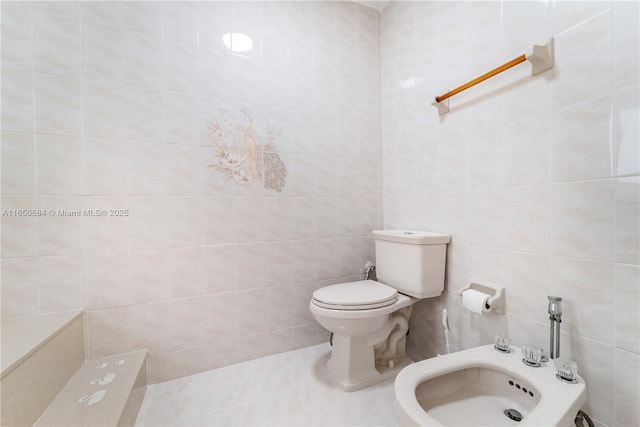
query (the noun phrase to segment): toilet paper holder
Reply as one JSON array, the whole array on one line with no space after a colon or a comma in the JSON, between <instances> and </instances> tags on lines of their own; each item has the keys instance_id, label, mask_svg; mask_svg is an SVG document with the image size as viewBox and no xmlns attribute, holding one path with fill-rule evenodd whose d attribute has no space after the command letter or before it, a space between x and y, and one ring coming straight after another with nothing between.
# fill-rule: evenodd
<instances>
[{"instance_id":1,"label":"toilet paper holder","mask_svg":"<svg viewBox=\"0 0 640 427\"><path fill-rule=\"evenodd\" d=\"M474 281L471 282L465 287L459 290L459 294L461 297L463 292L469 289L473 289L477 291L485 293L492 296L486 301L486 312L504 313L505 293L505 286L484 282Z\"/></svg>"}]
</instances>

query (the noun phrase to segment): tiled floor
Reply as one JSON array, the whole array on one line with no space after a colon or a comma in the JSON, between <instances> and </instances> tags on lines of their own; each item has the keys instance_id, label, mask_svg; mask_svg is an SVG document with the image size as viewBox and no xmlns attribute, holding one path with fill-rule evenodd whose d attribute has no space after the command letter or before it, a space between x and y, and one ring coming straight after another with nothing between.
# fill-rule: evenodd
<instances>
[{"instance_id":1,"label":"tiled floor","mask_svg":"<svg viewBox=\"0 0 640 427\"><path fill-rule=\"evenodd\" d=\"M187 425L296 426L300 425L329 426L392 426L396 424L393 408L393 379L359 391L347 393L334 386L325 373L325 364L330 354L330 347L327 343L242 363L163 383L149 386L135 425Z\"/></svg>"}]
</instances>

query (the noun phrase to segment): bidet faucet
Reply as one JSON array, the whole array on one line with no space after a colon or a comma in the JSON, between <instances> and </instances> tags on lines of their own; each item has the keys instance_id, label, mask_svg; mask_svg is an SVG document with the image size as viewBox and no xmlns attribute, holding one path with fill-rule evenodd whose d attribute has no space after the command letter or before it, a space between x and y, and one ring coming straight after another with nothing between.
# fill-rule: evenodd
<instances>
[{"instance_id":1,"label":"bidet faucet","mask_svg":"<svg viewBox=\"0 0 640 427\"><path fill-rule=\"evenodd\" d=\"M550 321L550 339L549 358L554 359L560 356L560 326L562 314L561 297L553 296L548 296L549 303L548 306L548 310Z\"/></svg>"}]
</instances>

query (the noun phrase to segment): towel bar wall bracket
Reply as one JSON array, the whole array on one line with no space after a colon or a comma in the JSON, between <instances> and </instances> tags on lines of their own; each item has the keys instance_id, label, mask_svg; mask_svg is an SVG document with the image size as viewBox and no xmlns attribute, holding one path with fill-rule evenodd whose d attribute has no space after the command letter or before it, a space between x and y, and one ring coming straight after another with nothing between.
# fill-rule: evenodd
<instances>
[{"instance_id":1,"label":"towel bar wall bracket","mask_svg":"<svg viewBox=\"0 0 640 427\"><path fill-rule=\"evenodd\" d=\"M450 108L448 99L453 96L516 65L525 61L529 61L532 65L531 74L535 76L554 67L554 39L550 38L545 44L539 45L534 45L522 55L472 80L462 85L455 89L435 98L435 100L431 105L435 106L438 110L438 114L441 116L449 112Z\"/></svg>"}]
</instances>

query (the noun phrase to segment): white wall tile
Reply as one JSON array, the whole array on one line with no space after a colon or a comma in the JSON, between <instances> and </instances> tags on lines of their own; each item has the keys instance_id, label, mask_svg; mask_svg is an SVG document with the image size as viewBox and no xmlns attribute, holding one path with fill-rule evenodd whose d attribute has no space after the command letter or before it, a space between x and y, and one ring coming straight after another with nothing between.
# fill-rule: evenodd
<instances>
[{"instance_id":1,"label":"white wall tile","mask_svg":"<svg viewBox=\"0 0 640 427\"><path fill-rule=\"evenodd\" d=\"M167 148L164 144L146 143L129 143L127 146L127 165L126 172L129 195L162 195L167 193Z\"/></svg>"},{"instance_id":2,"label":"white wall tile","mask_svg":"<svg viewBox=\"0 0 640 427\"><path fill-rule=\"evenodd\" d=\"M83 133L85 137L118 139L124 137L124 86L116 84L92 82L84 81L82 86L83 104Z\"/></svg>"},{"instance_id":3,"label":"white wall tile","mask_svg":"<svg viewBox=\"0 0 640 427\"><path fill-rule=\"evenodd\" d=\"M206 307L207 328L205 332L205 340L209 343L231 341L237 337L238 325L236 317L237 305L236 295L232 293L222 293L224 294L210 295L205 297ZM222 354L216 357L224 359L225 357L230 358L235 356L234 351L227 354Z\"/></svg>"},{"instance_id":4,"label":"white wall tile","mask_svg":"<svg viewBox=\"0 0 640 427\"><path fill-rule=\"evenodd\" d=\"M151 250L149 251L134 251L129 254L129 262L130 280L133 286L131 290L131 301L135 304L142 304L151 302L164 301L169 300L170 290L170 285L168 279L168 271L169 269L166 250Z\"/></svg>"},{"instance_id":5,"label":"white wall tile","mask_svg":"<svg viewBox=\"0 0 640 427\"><path fill-rule=\"evenodd\" d=\"M267 330L271 331L293 327L292 291L292 286L290 285L283 286L271 287L266 289L266 303L269 308L267 312Z\"/></svg>"},{"instance_id":6,"label":"white wall tile","mask_svg":"<svg viewBox=\"0 0 640 427\"><path fill-rule=\"evenodd\" d=\"M161 142L163 139L164 103L164 97L162 92L153 90L131 87L127 87L125 94L125 114L126 138L140 141Z\"/></svg>"},{"instance_id":7,"label":"white wall tile","mask_svg":"<svg viewBox=\"0 0 640 427\"><path fill-rule=\"evenodd\" d=\"M507 219L505 209L505 190L483 190L470 192L468 210L475 213L469 219L469 243L480 246L498 247L503 244Z\"/></svg>"},{"instance_id":8,"label":"white wall tile","mask_svg":"<svg viewBox=\"0 0 640 427\"><path fill-rule=\"evenodd\" d=\"M107 1L87 1L85 2L80 2L80 11L82 22L90 22L107 23L122 26L124 19L124 4L112 4Z\"/></svg>"},{"instance_id":9,"label":"white wall tile","mask_svg":"<svg viewBox=\"0 0 640 427\"><path fill-rule=\"evenodd\" d=\"M164 89L169 92L173 92L191 94L195 95L199 94L198 67L198 51L195 45L176 42L169 40L165 40L163 47L163 55L164 61L163 65L164 71Z\"/></svg>"},{"instance_id":10,"label":"white wall tile","mask_svg":"<svg viewBox=\"0 0 640 427\"><path fill-rule=\"evenodd\" d=\"M3 67L30 70L33 68L33 47L32 16L30 8L23 8L10 3L4 3L2 6L2 37L4 41L1 56Z\"/></svg>"},{"instance_id":11,"label":"white wall tile","mask_svg":"<svg viewBox=\"0 0 640 427\"><path fill-rule=\"evenodd\" d=\"M7 105L11 105L11 108L4 108L1 117L1 122L3 130L8 131L19 131L32 132L34 128L34 78L31 72L3 69L1 78L2 80L2 101Z\"/></svg>"},{"instance_id":12,"label":"white wall tile","mask_svg":"<svg viewBox=\"0 0 640 427\"><path fill-rule=\"evenodd\" d=\"M611 47L613 42L612 27L612 12L609 8L601 14L583 22L564 33L558 34L552 30L552 34L556 34L555 41L556 58L552 72L553 78L550 84L550 101L553 108L561 107L609 93L611 89L613 80L613 53ZM589 4L598 4L598 2L579 2L579 7ZM557 2L557 6L566 2Z\"/></svg>"},{"instance_id":13,"label":"white wall tile","mask_svg":"<svg viewBox=\"0 0 640 427\"><path fill-rule=\"evenodd\" d=\"M48 256L40 257L38 261L40 310L41 313L49 313L75 309L81 309L87 305L86 268L84 255L80 254L75 255Z\"/></svg>"},{"instance_id":14,"label":"white wall tile","mask_svg":"<svg viewBox=\"0 0 640 427\"><path fill-rule=\"evenodd\" d=\"M167 2L162 4L163 20L163 37L168 40L173 40L193 44L197 44L198 38L198 10L196 2L187 2L183 4L179 2Z\"/></svg>"},{"instance_id":15,"label":"white wall tile","mask_svg":"<svg viewBox=\"0 0 640 427\"><path fill-rule=\"evenodd\" d=\"M163 30L162 21L162 2L151 1L149 2L132 2L123 4L124 14L124 25L126 30L139 32L160 38Z\"/></svg>"},{"instance_id":16,"label":"white wall tile","mask_svg":"<svg viewBox=\"0 0 640 427\"><path fill-rule=\"evenodd\" d=\"M173 197L166 200L167 211L168 243L170 247L193 246L202 244L202 234L201 217L200 213L202 209L200 199L195 197Z\"/></svg>"},{"instance_id":17,"label":"white wall tile","mask_svg":"<svg viewBox=\"0 0 640 427\"><path fill-rule=\"evenodd\" d=\"M166 144L165 150L167 165L166 175L167 183L167 193L171 195L188 195L199 196L201 193L202 174L199 168L200 162L200 147Z\"/></svg>"},{"instance_id":18,"label":"white wall tile","mask_svg":"<svg viewBox=\"0 0 640 427\"><path fill-rule=\"evenodd\" d=\"M265 272L265 246L261 243L240 244L236 246L237 271L238 275L238 289L240 290L260 288L264 287L265 283L264 270Z\"/></svg>"},{"instance_id":19,"label":"white wall tile","mask_svg":"<svg viewBox=\"0 0 640 427\"><path fill-rule=\"evenodd\" d=\"M638 4L633 2L615 2L613 12L613 27L614 57L614 84L615 88L621 88L638 82L640 78L640 32L635 24L635 19L638 15Z\"/></svg>"},{"instance_id":20,"label":"white wall tile","mask_svg":"<svg viewBox=\"0 0 640 427\"><path fill-rule=\"evenodd\" d=\"M551 248L554 255L579 257L605 261L613 261L614 249L614 184L610 179L600 181L588 181L565 184L557 184L552 187L552 214L553 218Z\"/></svg>"},{"instance_id":21,"label":"white wall tile","mask_svg":"<svg viewBox=\"0 0 640 427\"><path fill-rule=\"evenodd\" d=\"M636 85L624 90L614 93L613 115L614 167L614 171L615 175L640 174L640 128L637 118L640 113L640 98L639 87Z\"/></svg>"},{"instance_id":22,"label":"white wall tile","mask_svg":"<svg viewBox=\"0 0 640 427\"><path fill-rule=\"evenodd\" d=\"M78 14L78 3L70 3L68 7L75 9L72 15L66 11L60 10L61 13L52 13L41 8L34 8L33 15L33 38L34 68L42 72L61 75L80 76L81 72L81 49L80 24Z\"/></svg>"},{"instance_id":23,"label":"white wall tile","mask_svg":"<svg viewBox=\"0 0 640 427\"><path fill-rule=\"evenodd\" d=\"M640 317L639 313L640 301L640 268L636 266L617 264L615 268L615 325L616 329L615 334L615 346L638 354L640 347Z\"/></svg>"},{"instance_id":24,"label":"white wall tile","mask_svg":"<svg viewBox=\"0 0 640 427\"><path fill-rule=\"evenodd\" d=\"M213 197L201 197L202 207L202 211L203 243L206 245L222 243L231 243L235 242L235 198Z\"/></svg>"},{"instance_id":25,"label":"white wall tile","mask_svg":"<svg viewBox=\"0 0 640 427\"><path fill-rule=\"evenodd\" d=\"M290 237L292 240L307 239L314 239L318 234L318 228L320 225L318 221L318 216L316 210L316 199L308 197L302 197L298 198L292 198L288 207L289 215L284 216L291 221L290 230ZM282 238L277 240L283 240Z\"/></svg>"},{"instance_id":26,"label":"white wall tile","mask_svg":"<svg viewBox=\"0 0 640 427\"><path fill-rule=\"evenodd\" d=\"M231 31L231 20L229 19L231 11L231 5L227 3L217 2L208 3L198 2L198 38L199 45L203 47L225 51L227 48L223 42L223 36Z\"/></svg>"},{"instance_id":27,"label":"white wall tile","mask_svg":"<svg viewBox=\"0 0 640 427\"><path fill-rule=\"evenodd\" d=\"M551 293L553 280L552 271L552 260L550 256L508 251L503 255L503 259L505 267L503 284L506 290L506 312L515 315L542 323L548 321L548 315L544 309L547 303L545 298Z\"/></svg>"},{"instance_id":28,"label":"white wall tile","mask_svg":"<svg viewBox=\"0 0 640 427\"><path fill-rule=\"evenodd\" d=\"M293 268L291 261L293 254L293 245L289 242L271 242L264 244L264 272L265 286L274 286L292 283L293 277Z\"/></svg>"},{"instance_id":29,"label":"white wall tile","mask_svg":"<svg viewBox=\"0 0 640 427\"><path fill-rule=\"evenodd\" d=\"M636 379L640 374L640 359L637 353L633 353L622 350L616 349L615 354L616 414L615 421L617 425L634 425L640 423L640 407L638 403L640 400L640 387L637 382L629 379Z\"/></svg>"},{"instance_id":30,"label":"white wall tile","mask_svg":"<svg viewBox=\"0 0 640 427\"><path fill-rule=\"evenodd\" d=\"M241 243L256 242L263 241L265 235L263 210L264 208L264 203L263 199L257 198L237 198L235 209L236 221L236 242Z\"/></svg>"},{"instance_id":31,"label":"white wall tile","mask_svg":"<svg viewBox=\"0 0 640 427\"><path fill-rule=\"evenodd\" d=\"M35 74L35 128L38 133L50 134L81 136L81 85L77 79L41 74Z\"/></svg>"},{"instance_id":32,"label":"white wall tile","mask_svg":"<svg viewBox=\"0 0 640 427\"><path fill-rule=\"evenodd\" d=\"M34 257L21 257L17 258L3 258L1 263L2 267L2 278L3 282L2 297L2 318L7 318L38 315L39 311L39 290L38 259Z\"/></svg>"},{"instance_id":33,"label":"white wall tile","mask_svg":"<svg viewBox=\"0 0 640 427\"><path fill-rule=\"evenodd\" d=\"M202 249L199 245L193 247L175 248L171 248L167 250L168 266L168 277L170 294L170 298L177 298L204 295L206 292L204 284L204 269Z\"/></svg>"},{"instance_id":34,"label":"white wall tile","mask_svg":"<svg viewBox=\"0 0 640 427\"><path fill-rule=\"evenodd\" d=\"M133 350L147 349L151 355L174 350L174 337L171 331L171 319L169 315L169 302L161 302L152 304L136 305L130 307L130 320L131 344ZM162 335L156 332L162 330Z\"/></svg>"},{"instance_id":35,"label":"white wall tile","mask_svg":"<svg viewBox=\"0 0 640 427\"><path fill-rule=\"evenodd\" d=\"M564 31L588 19L601 13L612 6L612 3L608 1L584 2L576 3L568 3L561 1L555 1L550 4L550 13L551 31L553 35Z\"/></svg>"},{"instance_id":36,"label":"white wall tile","mask_svg":"<svg viewBox=\"0 0 640 427\"><path fill-rule=\"evenodd\" d=\"M113 252L115 253L92 254L86 256L88 308L94 309L116 307L131 304L131 291L133 284L131 281L129 257L127 252Z\"/></svg>"},{"instance_id":37,"label":"white wall tile","mask_svg":"<svg viewBox=\"0 0 640 427\"><path fill-rule=\"evenodd\" d=\"M166 248L168 244L167 213L166 199L153 197L129 197L128 202L128 206L130 213L128 224L128 233L129 249L135 249Z\"/></svg>"},{"instance_id":38,"label":"white wall tile","mask_svg":"<svg viewBox=\"0 0 640 427\"><path fill-rule=\"evenodd\" d=\"M216 246L206 246L203 248L204 278L205 288L211 293L215 293L236 290L238 278L235 245L218 245Z\"/></svg>"},{"instance_id":39,"label":"white wall tile","mask_svg":"<svg viewBox=\"0 0 640 427\"><path fill-rule=\"evenodd\" d=\"M117 140L93 139L84 138L85 143L83 147L84 151L84 192L88 195L127 195L127 145Z\"/></svg>"},{"instance_id":40,"label":"white wall tile","mask_svg":"<svg viewBox=\"0 0 640 427\"><path fill-rule=\"evenodd\" d=\"M37 201L37 208L46 210L48 215L38 217L37 222L38 255L56 255L74 253L80 253L84 251L84 217L82 216L83 202L82 197L62 196L40 196Z\"/></svg>"},{"instance_id":41,"label":"white wall tile","mask_svg":"<svg viewBox=\"0 0 640 427\"><path fill-rule=\"evenodd\" d=\"M132 351L130 306L121 307L101 310L92 310L88 311L88 353L87 357L93 359Z\"/></svg>"},{"instance_id":42,"label":"white wall tile","mask_svg":"<svg viewBox=\"0 0 640 427\"><path fill-rule=\"evenodd\" d=\"M32 196L2 196L2 208L4 212L1 220L3 232L1 243L2 252L4 257L29 256L35 256L38 252L38 243L37 224L39 219L38 215L38 206L36 202L36 198ZM40 211L41 215L49 213ZM29 215L29 213L35 214L37 215Z\"/></svg>"},{"instance_id":43,"label":"white wall tile","mask_svg":"<svg viewBox=\"0 0 640 427\"><path fill-rule=\"evenodd\" d=\"M553 295L563 295L563 316L562 327L576 334L593 338L610 345L614 344L614 318L607 314L614 312L614 293L611 286L602 286L614 282L614 265L610 263L603 263L559 258L555 258L552 264L551 279L551 291Z\"/></svg>"},{"instance_id":44,"label":"white wall tile","mask_svg":"<svg viewBox=\"0 0 640 427\"><path fill-rule=\"evenodd\" d=\"M79 195L84 193L83 156L83 145L82 138L47 135L36 135L37 174L38 193L43 194Z\"/></svg>"},{"instance_id":45,"label":"white wall tile","mask_svg":"<svg viewBox=\"0 0 640 427\"><path fill-rule=\"evenodd\" d=\"M197 97L187 95L167 94L165 102L165 111L164 132L165 142L170 143L190 145L197 145L200 143L199 120L199 109L200 105Z\"/></svg>"},{"instance_id":46,"label":"white wall tile","mask_svg":"<svg viewBox=\"0 0 640 427\"><path fill-rule=\"evenodd\" d=\"M509 185L516 185L539 184L548 182L549 178L549 117L546 113L535 117L516 122L504 127L502 138L503 146L502 150L504 162L504 184Z\"/></svg>"},{"instance_id":47,"label":"white wall tile","mask_svg":"<svg viewBox=\"0 0 640 427\"><path fill-rule=\"evenodd\" d=\"M554 220L552 213L552 197L553 191L550 186L543 185L520 188L512 188L505 190L504 213L504 247L515 250L549 254L551 252L549 244L552 238L552 227Z\"/></svg>"},{"instance_id":48,"label":"white wall tile","mask_svg":"<svg viewBox=\"0 0 640 427\"><path fill-rule=\"evenodd\" d=\"M116 22L110 23L110 19L117 21L117 16L108 16L110 12L116 12L120 5L107 6L104 2L85 2L83 6L82 49L82 75L84 79L96 80L123 84L124 80L124 33L122 25ZM102 6L101 11L95 6Z\"/></svg>"},{"instance_id":49,"label":"white wall tile","mask_svg":"<svg viewBox=\"0 0 640 427\"><path fill-rule=\"evenodd\" d=\"M589 386L587 390L587 401L583 408L588 414L600 420L607 425L615 424L615 382L611 380L612 369L615 377L615 368L614 347L583 337L578 338L573 334L570 339L562 341L564 345L561 349L562 357L566 357L577 362L579 374Z\"/></svg>"},{"instance_id":50,"label":"white wall tile","mask_svg":"<svg viewBox=\"0 0 640 427\"><path fill-rule=\"evenodd\" d=\"M148 34L130 31L125 31L124 38L124 78L125 84L157 89L161 89L163 85L163 67L161 29L161 24L159 25L159 34ZM141 23L143 28L146 25L155 26L153 21L155 12L151 10L144 10L145 16L136 22ZM153 3L149 2L145 2L143 7L147 8L152 7ZM161 5L155 4L155 8L161 9ZM134 30L139 30L141 27L139 26ZM136 7L128 5L125 7Z\"/></svg>"},{"instance_id":51,"label":"white wall tile","mask_svg":"<svg viewBox=\"0 0 640 427\"><path fill-rule=\"evenodd\" d=\"M628 177L626 178L617 178L615 185L615 243L616 247L615 252L615 258L617 262L636 264L640 264L640 223L638 219L640 216L640 178L636 177Z\"/></svg>"},{"instance_id":52,"label":"white wall tile","mask_svg":"<svg viewBox=\"0 0 640 427\"><path fill-rule=\"evenodd\" d=\"M202 322L203 313L206 309L206 301L201 298L187 298L170 301L169 305L170 327L169 335L175 340L174 344L175 348L185 348L192 347L204 344L206 336L204 332L207 326L207 322Z\"/></svg>"},{"instance_id":53,"label":"white wall tile","mask_svg":"<svg viewBox=\"0 0 640 427\"><path fill-rule=\"evenodd\" d=\"M611 167L613 155L611 151L611 97L607 96L572 106L566 109L552 113L550 131L550 176L552 181L568 181L610 177L612 173ZM589 123L588 128L583 125Z\"/></svg>"},{"instance_id":54,"label":"white wall tile","mask_svg":"<svg viewBox=\"0 0 640 427\"><path fill-rule=\"evenodd\" d=\"M84 216L85 222L85 247L87 251L92 252L115 251L125 251L129 248L128 241L128 225L131 212L127 198L123 197L108 197L98 196L96 197L85 197L83 201Z\"/></svg>"},{"instance_id":55,"label":"white wall tile","mask_svg":"<svg viewBox=\"0 0 640 427\"><path fill-rule=\"evenodd\" d=\"M2 160L2 180L1 184L2 188L2 194L9 194L13 195L24 194L35 194L36 190L35 147L34 139L33 135L29 134L2 132L1 136L2 140Z\"/></svg>"},{"instance_id":56,"label":"white wall tile","mask_svg":"<svg viewBox=\"0 0 640 427\"><path fill-rule=\"evenodd\" d=\"M259 307L264 303L266 294L264 289L257 289L238 292L236 294L236 317L238 324L238 328L237 333L239 337L244 337L261 333L266 331L266 312Z\"/></svg>"}]
</instances>

